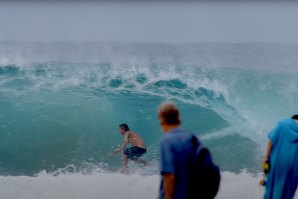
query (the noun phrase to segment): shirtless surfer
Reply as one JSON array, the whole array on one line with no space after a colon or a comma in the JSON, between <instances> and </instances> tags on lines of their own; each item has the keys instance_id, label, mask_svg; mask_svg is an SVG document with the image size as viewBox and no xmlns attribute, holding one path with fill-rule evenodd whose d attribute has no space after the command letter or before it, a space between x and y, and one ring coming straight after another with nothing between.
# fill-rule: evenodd
<instances>
[{"instance_id":1,"label":"shirtless surfer","mask_svg":"<svg viewBox=\"0 0 298 199\"><path fill-rule=\"evenodd\" d=\"M142 138L137 134L129 129L128 125L125 123L119 125L119 131L122 136L123 136L123 143L121 147L117 149L109 155L117 154L115 153L120 152L121 152L124 165L124 167L121 172L124 173L128 173L128 159L147 165L146 161L140 158L145 152L146 154L146 147ZM126 147L129 143L132 147Z\"/></svg>"}]
</instances>

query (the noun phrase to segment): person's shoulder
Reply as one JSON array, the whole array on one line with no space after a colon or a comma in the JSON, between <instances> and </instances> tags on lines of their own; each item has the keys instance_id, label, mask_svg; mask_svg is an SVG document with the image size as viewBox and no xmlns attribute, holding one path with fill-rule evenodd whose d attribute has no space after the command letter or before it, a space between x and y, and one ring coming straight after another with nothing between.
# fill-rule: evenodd
<instances>
[{"instance_id":1,"label":"person's shoulder","mask_svg":"<svg viewBox=\"0 0 298 199\"><path fill-rule=\"evenodd\" d=\"M160 147L162 148L167 146L167 147L172 145L173 144L173 140L169 134L165 134L167 135L164 135L160 141Z\"/></svg>"},{"instance_id":2,"label":"person's shoulder","mask_svg":"<svg viewBox=\"0 0 298 199\"><path fill-rule=\"evenodd\" d=\"M164 144L168 144L166 145L170 144L174 144L177 138L177 136L173 133L168 133L164 135L161 140L161 144L163 145Z\"/></svg>"},{"instance_id":3,"label":"person's shoulder","mask_svg":"<svg viewBox=\"0 0 298 199\"><path fill-rule=\"evenodd\" d=\"M127 131L128 136L136 135L137 134L133 131L129 130L130 131Z\"/></svg>"},{"instance_id":4,"label":"person's shoulder","mask_svg":"<svg viewBox=\"0 0 298 199\"><path fill-rule=\"evenodd\" d=\"M128 138L130 135L131 134L127 131L128 132L125 132L123 136L125 137L123 138Z\"/></svg>"},{"instance_id":5,"label":"person's shoulder","mask_svg":"<svg viewBox=\"0 0 298 199\"><path fill-rule=\"evenodd\" d=\"M163 136L161 140L163 142L170 140L174 139L173 138L173 135L170 133L168 133L164 135Z\"/></svg>"},{"instance_id":6,"label":"person's shoulder","mask_svg":"<svg viewBox=\"0 0 298 199\"><path fill-rule=\"evenodd\" d=\"M169 134L173 133L171 134L173 135L179 133L177 134L181 133L185 134L189 134L193 133L185 129L181 128L175 128L177 129L173 129Z\"/></svg>"},{"instance_id":7,"label":"person's shoulder","mask_svg":"<svg viewBox=\"0 0 298 199\"><path fill-rule=\"evenodd\" d=\"M280 120L278 123L278 124L280 127L284 127L292 124L293 123L291 118L287 118L287 119Z\"/></svg>"},{"instance_id":8,"label":"person's shoulder","mask_svg":"<svg viewBox=\"0 0 298 199\"><path fill-rule=\"evenodd\" d=\"M164 142L175 142L179 140L179 142L184 141L184 142L190 139L194 136L194 133L183 129L174 129L176 130L165 135L164 136L162 140L164 140Z\"/></svg>"},{"instance_id":9,"label":"person's shoulder","mask_svg":"<svg viewBox=\"0 0 298 199\"><path fill-rule=\"evenodd\" d=\"M181 134L185 137L190 138L196 135L195 134L194 132L183 129L181 129L181 132L184 134Z\"/></svg>"}]
</instances>

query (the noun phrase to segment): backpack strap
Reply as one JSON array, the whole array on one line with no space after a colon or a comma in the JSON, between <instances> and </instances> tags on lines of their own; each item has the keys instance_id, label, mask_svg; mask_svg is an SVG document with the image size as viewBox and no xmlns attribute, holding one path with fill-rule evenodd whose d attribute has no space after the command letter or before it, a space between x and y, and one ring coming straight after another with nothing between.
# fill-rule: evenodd
<instances>
[{"instance_id":1,"label":"backpack strap","mask_svg":"<svg viewBox=\"0 0 298 199\"><path fill-rule=\"evenodd\" d=\"M199 140L193 133L192 135L191 142L192 142L194 146L194 151L195 149L194 153L193 158L192 162L193 160L193 163L196 162L196 158L197 158L200 152L203 147L203 145Z\"/></svg>"},{"instance_id":2,"label":"backpack strap","mask_svg":"<svg viewBox=\"0 0 298 199\"><path fill-rule=\"evenodd\" d=\"M201 145L201 143L196 135L192 134L191 139L192 144L196 147L199 145Z\"/></svg>"}]
</instances>

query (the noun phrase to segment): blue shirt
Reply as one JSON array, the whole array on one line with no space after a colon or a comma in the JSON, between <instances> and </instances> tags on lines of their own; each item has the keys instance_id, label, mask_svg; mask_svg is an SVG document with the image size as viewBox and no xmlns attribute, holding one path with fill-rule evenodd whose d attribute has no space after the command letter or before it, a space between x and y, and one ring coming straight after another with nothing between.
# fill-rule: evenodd
<instances>
[{"instance_id":1,"label":"blue shirt","mask_svg":"<svg viewBox=\"0 0 298 199\"><path fill-rule=\"evenodd\" d=\"M292 119L285 119L287 120L280 121L274 129L268 134L268 138L272 141L272 150L270 154L270 168L266 185L266 191L264 197L266 199L293 199L298 183L298 124Z\"/></svg>"},{"instance_id":2,"label":"blue shirt","mask_svg":"<svg viewBox=\"0 0 298 199\"><path fill-rule=\"evenodd\" d=\"M167 173L175 174L175 178L173 199L181 199L186 198L189 178L189 170L190 162L192 158L194 147L191 141L193 134L185 131L179 128L177 128L170 131L169 133L165 134L161 141L160 146L160 169L162 177L161 178L160 190L159 195L159 199L164 199L163 176L166 172Z\"/></svg>"}]
</instances>

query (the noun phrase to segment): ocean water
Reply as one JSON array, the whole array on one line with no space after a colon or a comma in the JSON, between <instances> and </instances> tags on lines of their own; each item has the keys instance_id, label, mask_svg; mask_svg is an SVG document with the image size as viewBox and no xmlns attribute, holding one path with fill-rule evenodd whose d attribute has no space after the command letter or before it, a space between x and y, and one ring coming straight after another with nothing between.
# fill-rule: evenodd
<instances>
[{"instance_id":1,"label":"ocean water","mask_svg":"<svg viewBox=\"0 0 298 199\"><path fill-rule=\"evenodd\" d=\"M45 43L1 42L0 48L0 198L91 198L156 198L159 184L158 162L159 158L159 142L163 134L158 124L156 113L158 105L165 100L171 100L177 103L180 110L183 128L193 131L210 149L216 162L220 166L223 178L220 191L217 198L253 198L262 197L264 189L258 185L261 175L261 164L267 141L267 134L277 121L297 113L298 91L298 46L290 45L253 43L239 44L208 43L196 44L128 43L111 42L99 43L78 43L56 42ZM143 137L148 147L148 153L143 157L151 163L146 167L130 162L130 175L120 175L121 161L118 155L109 158L108 154L119 146L122 142L117 126L124 121L131 129Z\"/></svg>"}]
</instances>

